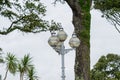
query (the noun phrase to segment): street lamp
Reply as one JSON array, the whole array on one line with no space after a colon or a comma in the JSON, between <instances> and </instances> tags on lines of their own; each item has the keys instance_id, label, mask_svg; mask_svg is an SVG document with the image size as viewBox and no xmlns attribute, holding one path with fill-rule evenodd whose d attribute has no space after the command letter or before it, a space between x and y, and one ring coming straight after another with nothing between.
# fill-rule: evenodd
<instances>
[{"instance_id":1,"label":"street lamp","mask_svg":"<svg viewBox=\"0 0 120 80\"><path fill-rule=\"evenodd\" d=\"M64 42L67 38L67 35L63 29L64 28L60 28L59 33L58 31L57 36L54 31L52 33L51 31L51 36L48 41L49 45L57 52L61 55L62 67L61 66L62 72L62 77L61 75L62 80L65 80L65 70L64 59L64 55L68 53L69 51L73 50L79 46L80 45L80 41L75 34L74 32L72 36L72 37L69 41L69 43L72 48L73 49L65 49Z\"/></svg>"}]
</instances>

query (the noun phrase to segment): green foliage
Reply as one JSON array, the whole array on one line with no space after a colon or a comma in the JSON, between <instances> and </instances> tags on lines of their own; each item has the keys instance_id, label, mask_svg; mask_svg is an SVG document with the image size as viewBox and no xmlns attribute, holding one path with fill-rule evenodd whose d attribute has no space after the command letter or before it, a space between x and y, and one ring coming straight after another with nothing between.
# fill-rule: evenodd
<instances>
[{"instance_id":1,"label":"green foliage","mask_svg":"<svg viewBox=\"0 0 120 80\"><path fill-rule=\"evenodd\" d=\"M3 53L1 47L0 50L0 63L4 63L4 61L2 55Z\"/></svg>"},{"instance_id":2,"label":"green foliage","mask_svg":"<svg viewBox=\"0 0 120 80\"><path fill-rule=\"evenodd\" d=\"M23 80L24 75L28 73L28 71L32 69L32 67L34 67L32 63L32 59L28 53L27 55L26 55L22 58L18 64L18 72L20 72L20 80Z\"/></svg>"},{"instance_id":3,"label":"green foliage","mask_svg":"<svg viewBox=\"0 0 120 80\"><path fill-rule=\"evenodd\" d=\"M95 3L94 8L97 9L101 9L99 10L104 11L109 10L114 8L119 9L120 7L120 1L118 0L94 0L94 5Z\"/></svg>"},{"instance_id":4,"label":"green foliage","mask_svg":"<svg viewBox=\"0 0 120 80\"><path fill-rule=\"evenodd\" d=\"M8 71L13 74L15 74L17 70L17 60L16 56L10 53L7 53L7 56L5 58L6 70L6 72L3 80L6 80L8 72Z\"/></svg>"},{"instance_id":5,"label":"green foliage","mask_svg":"<svg viewBox=\"0 0 120 80\"><path fill-rule=\"evenodd\" d=\"M103 13L102 17L104 17L110 22L115 25L116 25L116 24L120 26L120 0L94 0L94 8L99 10Z\"/></svg>"},{"instance_id":6,"label":"green foliage","mask_svg":"<svg viewBox=\"0 0 120 80\"><path fill-rule=\"evenodd\" d=\"M12 72L14 75L17 69L17 58L15 57L16 56L10 53L8 53L6 59L5 60L7 67L7 68L11 74Z\"/></svg>"},{"instance_id":7,"label":"green foliage","mask_svg":"<svg viewBox=\"0 0 120 80\"><path fill-rule=\"evenodd\" d=\"M90 10L90 3L91 5L90 0L85 1L81 0L79 0L79 3L81 7L81 15L82 19L81 17L82 21L81 19L82 23L81 21L82 26L84 26L84 29L80 31L79 36L80 34L80 39L88 46L90 47L90 42L89 44L90 36L90 23L91 19ZM86 5L83 5L84 4Z\"/></svg>"},{"instance_id":8,"label":"green foliage","mask_svg":"<svg viewBox=\"0 0 120 80\"><path fill-rule=\"evenodd\" d=\"M120 56L115 54L109 54L105 56L102 56L95 65L93 69L91 71L91 79L94 80L119 80L120 78Z\"/></svg>"},{"instance_id":9,"label":"green foliage","mask_svg":"<svg viewBox=\"0 0 120 80\"><path fill-rule=\"evenodd\" d=\"M32 62L31 64L31 59L32 59L28 53L27 55L23 56L25 57L20 60L18 68L19 68L19 72L22 73L26 73L32 66L33 68Z\"/></svg>"},{"instance_id":10,"label":"green foliage","mask_svg":"<svg viewBox=\"0 0 120 80\"><path fill-rule=\"evenodd\" d=\"M19 72L21 76L20 77L21 79L19 80L23 80L24 75L26 75L26 78L29 79L34 80L38 80L39 77L37 76L34 65L32 63L32 57L30 57L30 54L24 55L25 56L21 59L16 58L16 56L15 55L11 53L7 53L7 55L4 59L4 62L6 66L6 71L5 75L4 80L6 80L8 72L10 72L10 73L15 75L17 71L18 72Z\"/></svg>"},{"instance_id":11,"label":"green foliage","mask_svg":"<svg viewBox=\"0 0 120 80\"><path fill-rule=\"evenodd\" d=\"M2 7L7 7L11 8L11 4L9 0L0 0L0 11L4 8Z\"/></svg>"},{"instance_id":12,"label":"green foliage","mask_svg":"<svg viewBox=\"0 0 120 80\"><path fill-rule=\"evenodd\" d=\"M91 4L91 0L85 0L87 1L81 0L79 0L79 3L82 8L82 10L90 11ZM84 4L86 5L83 5Z\"/></svg>"},{"instance_id":13,"label":"green foliage","mask_svg":"<svg viewBox=\"0 0 120 80\"><path fill-rule=\"evenodd\" d=\"M34 67L32 67L32 68L28 70L27 76L29 80L38 80L39 77L36 75L36 72Z\"/></svg>"},{"instance_id":14,"label":"green foliage","mask_svg":"<svg viewBox=\"0 0 120 80\"><path fill-rule=\"evenodd\" d=\"M42 31L47 31L52 29L55 29L55 30L58 29L58 23L56 23L54 21L51 21L51 22L51 23L47 21L42 19L45 15L46 9L45 9L46 7L41 4L43 3L40 3L40 0L22 0L22 3L21 0L17 0L9 1L7 0L2 0L0 3L0 15L4 17L9 19L11 22L11 26L10 24L9 28L3 28L6 30L0 30L0 34L5 35L17 29L24 32L34 33L38 33ZM54 28L53 27L53 25L52 27L53 23L52 22L54 22L54 26ZM8 2L6 3L5 1L6 1Z\"/></svg>"}]
</instances>

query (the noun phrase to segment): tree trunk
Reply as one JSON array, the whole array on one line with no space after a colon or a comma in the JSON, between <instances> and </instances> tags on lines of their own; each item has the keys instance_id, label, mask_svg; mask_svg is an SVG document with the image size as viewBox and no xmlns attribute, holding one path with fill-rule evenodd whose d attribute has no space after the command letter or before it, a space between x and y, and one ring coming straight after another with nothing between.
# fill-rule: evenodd
<instances>
[{"instance_id":1,"label":"tree trunk","mask_svg":"<svg viewBox=\"0 0 120 80\"><path fill-rule=\"evenodd\" d=\"M76 49L75 67L74 66L75 72L75 80L90 80L90 27L91 17L90 12L91 0L66 0L66 1L71 8L73 12L73 23L75 30L76 34L81 41L81 42L80 46Z\"/></svg>"},{"instance_id":2,"label":"tree trunk","mask_svg":"<svg viewBox=\"0 0 120 80\"><path fill-rule=\"evenodd\" d=\"M8 71L8 68L5 74L5 76L3 80L6 80Z\"/></svg>"},{"instance_id":3,"label":"tree trunk","mask_svg":"<svg viewBox=\"0 0 120 80\"><path fill-rule=\"evenodd\" d=\"M23 79L24 74L22 73L20 73L20 80L24 80Z\"/></svg>"}]
</instances>

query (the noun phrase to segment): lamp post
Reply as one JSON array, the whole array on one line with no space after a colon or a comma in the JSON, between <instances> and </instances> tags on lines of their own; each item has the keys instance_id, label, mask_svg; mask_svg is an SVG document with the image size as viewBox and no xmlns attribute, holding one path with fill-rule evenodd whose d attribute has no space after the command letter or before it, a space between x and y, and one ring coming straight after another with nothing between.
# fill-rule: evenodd
<instances>
[{"instance_id":1,"label":"lamp post","mask_svg":"<svg viewBox=\"0 0 120 80\"><path fill-rule=\"evenodd\" d=\"M64 58L65 54L66 54L70 51L75 49L76 48L80 45L80 41L75 34L74 32L72 36L72 37L69 42L69 43L72 48L73 49L65 49L64 42L67 38L67 34L64 32L63 28L60 28L59 32L58 32L56 36L55 32L51 32L51 36L48 41L49 45L57 52L61 55L61 60L62 68L61 66L62 72L62 77L61 75L62 80L65 80L65 67Z\"/></svg>"}]
</instances>

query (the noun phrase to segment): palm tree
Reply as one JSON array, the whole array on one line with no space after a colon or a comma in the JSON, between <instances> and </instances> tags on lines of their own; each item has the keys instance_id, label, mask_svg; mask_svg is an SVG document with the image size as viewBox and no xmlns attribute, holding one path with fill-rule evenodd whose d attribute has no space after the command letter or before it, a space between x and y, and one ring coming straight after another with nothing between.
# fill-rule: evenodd
<instances>
[{"instance_id":1,"label":"palm tree","mask_svg":"<svg viewBox=\"0 0 120 80\"><path fill-rule=\"evenodd\" d=\"M3 63L4 61L2 57L0 55L0 63Z\"/></svg>"},{"instance_id":2,"label":"palm tree","mask_svg":"<svg viewBox=\"0 0 120 80\"><path fill-rule=\"evenodd\" d=\"M28 72L27 76L29 80L38 80L39 77L36 75L36 72L34 67L30 67L32 68L28 70Z\"/></svg>"},{"instance_id":3,"label":"palm tree","mask_svg":"<svg viewBox=\"0 0 120 80\"><path fill-rule=\"evenodd\" d=\"M2 54L2 49L0 47L0 63L4 63L3 57L1 56Z\"/></svg>"},{"instance_id":4,"label":"palm tree","mask_svg":"<svg viewBox=\"0 0 120 80\"><path fill-rule=\"evenodd\" d=\"M20 73L20 80L23 80L24 74L26 74L27 73L29 69L32 69L30 68L34 66L30 63L32 62L31 59L32 59L28 53L27 56L26 54L22 60L21 58L21 61L18 65L18 69Z\"/></svg>"},{"instance_id":5,"label":"palm tree","mask_svg":"<svg viewBox=\"0 0 120 80\"><path fill-rule=\"evenodd\" d=\"M3 57L2 57L0 53L0 63L4 63Z\"/></svg>"},{"instance_id":6,"label":"palm tree","mask_svg":"<svg viewBox=\"0 0 120 80\"><path fill-rule=\"evenodd\" d=\"M6 80L8 72L8 71L13 74L15 74L17 70L17 61L18 61L16 57L14 57L16 56L10 53L7 53L7 57L5 59L6 67L6 71L5 76L3 80Z\"/></svg>"}]
</instances>

